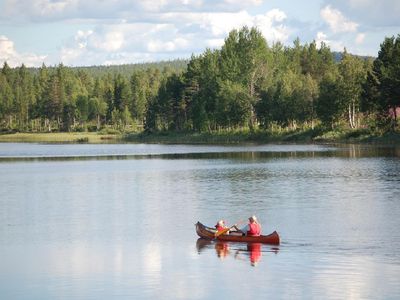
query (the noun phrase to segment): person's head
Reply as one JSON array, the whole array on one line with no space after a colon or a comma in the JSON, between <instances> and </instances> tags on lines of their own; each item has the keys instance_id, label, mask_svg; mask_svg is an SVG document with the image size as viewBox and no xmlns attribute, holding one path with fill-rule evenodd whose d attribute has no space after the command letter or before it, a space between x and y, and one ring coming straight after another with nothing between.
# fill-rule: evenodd
<instances>
[{"instance_id":1,"label":"person's head","mask_svg":"<svg viewBox=\"0 0 400 300\"><path fill-rule=\"evenodd\" d=\"M220 226L224 226L225 224L224 220L219 220L217 224Z\"/></svg>"},{"instance_id":2,"label":"person's head","mask_svg":"<svg viewBox=\"0 0 400 300\"><path fill-rule=\"evenodd\" d=\"M252 215L254 216L249 217L249 222L252 223L257 223L257 219L256 216Z\"/></svg>"}]
</instances>

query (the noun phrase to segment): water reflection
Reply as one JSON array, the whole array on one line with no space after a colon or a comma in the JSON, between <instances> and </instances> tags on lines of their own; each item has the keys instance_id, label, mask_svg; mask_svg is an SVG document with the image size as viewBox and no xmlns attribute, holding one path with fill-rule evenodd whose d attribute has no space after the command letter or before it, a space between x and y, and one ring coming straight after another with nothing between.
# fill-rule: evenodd
<instances>
[{"instance_id":1,"label":"water reflection","mask_svg":"<svg viewBox=\"0 0 400 300\"><path fill-rule=\"evenodd\" d=\"M291 299L400 299L400 201L400 154L367 158L367 152L342 149L325 151L308 147L296 152L292 146L277 146L268 153L270 146L248 152L208 154L215 148L203 148L204 154L187 154L188 160L185 155L145 156L141 159L113 156L110 160L94 158L81 161L53 161L0 163L0 291L1 299L179 299L217 299L221 294L228 299L274 298ZM212 222L222 217L228 220L238 220L240 216L251 215L255 210L266 233L278 229L285 243L279 248L241 243L217 243L195 238L192 223L197 220ZM352 159L349 154L362 155L364 159ZM101 153L103 146L92 150L96 155ZM167 148L172 151L195 149ZM83 148L76 147L73 156ZM142 152L156 153L145 148Z\"/></svg>"},{"instance_id":2,"label":"water reflection","mask_svg":"<svg viewBox=\"0 0 400 300\"><path fill-rule=\"evenodd\" d=\"M203 238L199 238L196 242L196 247L199 254L205 252L210 251L214 249L216 254L219 259L223 260L229 257L233 257L235 260L242 261L249 261L251 266L256 267L261 260L262 256L268 253L273 253L277 254L279 251L279 247L273 247L261 244L262 243L237 243L217 241L211 241Z\"/></svg>"},{"instance_id":3,"label":"water reflection","mask_svg":"<svg viewBox=\"0 0 400 300\"><path fill-rule=\"evenodd\" d=\"M336 157L349 158L372 157L400 157L400 147L396 146L382 146L360 145L355 144L327 146L321 145L266 145L260 146L226 147L170 145L166 145L159 149L155 149L150 146L144 149L142 145L131 145L131 148L126 149L125 145L120 145L111 149L103 149L98 147L98 145L85 145L87 148L79 148L80 145L71 145L71 148L65 148L65 145L53 145L53 148L49 149L44 145L12 146L0 143L0 163L5 162L18 162L63 161L100 160L156 159L230 159L251 161L255 161L282 158L292 158L296 159L309 158L317 158ZM29 147L34 148L29 153Z\"/></svg>"},{"instance_id":4,"label":"water reflection","mask_svg":"<svg viewBox=\"0 0 400 300\"><path fill-rule=\"evenodd\" d=\"M235 256L236 259L240 257L241 254L245 254L244 255L249 257L251 265L254 266L256 266L260 260L262 255L261 246L261 244L259 243L253 243L251 244L247 244L247 247L246 251L238 250L236 251Z\"/></svg>"}]
</instances>

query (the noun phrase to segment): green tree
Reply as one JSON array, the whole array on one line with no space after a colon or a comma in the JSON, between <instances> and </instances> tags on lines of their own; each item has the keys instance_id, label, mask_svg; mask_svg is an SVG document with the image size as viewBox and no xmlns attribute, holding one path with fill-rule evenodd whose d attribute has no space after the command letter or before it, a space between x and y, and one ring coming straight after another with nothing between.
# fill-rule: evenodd
<instances>
[{"instance_id":1,"label":"green tree","mask_svg":"<svg viewBox=\"0 0 400 300\"><path fill-rule=\"evenodd\" d=\"M21 100L22 95L21 85L15 86L18 82L18 72L15 70L10 68L6 61L4 63L1 72L3 76L4 80L3 86L4 90L2 93L4 95L3 104L3 109L5 116L7 119L7 129L11 129L15 130L18 125L19 121L19 116Z\"/></svg>"},{"instance_id":2,"label":"green tree","mask_svg":"<svg viewBox=\"0 0 400 300\"><path fill-rule=\"evenodd\" d=\"M389 38L385 38L384 42L381 44L379 53L373 64L372 72L369 73L368 80L369 85L365 86L364 90L366 95L369 97L368 102L371 104L376 103L373 107L377 107L380 114L385 118L391 112L393 116L391 124L391 128L394 129L397 123L397 117L396 108L400 106L400 35L398 35L396 39L393 37Z\"/></svg>"},{"instance_id":3,"label":"green tree","mask_svg":"<svg viewBox=\"0 0 400 300\"><path fill-rule=\"evenodd\" d=\"M61 125L61 129L64 131L71 131L71 127L74 125L75 115L76 108L74 104L70 102L65 102L63 106L62 107L62 113L61 118L62 122L60 123Z\"/></svg>"},{"instance_id":4,"label":"green tree","mask_svg":"<svg viewBox=\"0 0 400 300\"><path fill-rule=\"evenodd\" d=\"M339 91L338 96L343 103L341 106L342 108L346 108L348 117L349 126L352 128L357 128L359 125L358 114L359 116L361 98L362 92L362 88L366 78L366 71L362 60L354 56L347 53L345 48L341 62L339 64L339 71L340 75L338 84L339 86Z\"/></svg>"},{"instance_id":5,"label":"green tree","mask_svg":"<svg viewBox=\"0 0 400 300\"><path fill-rule=\"evenodd\" d=\"M188 65L187 71L184 75L184 97L191 98L191 101L186 100L189 104L189 113L193 128L198 131L215 129L216 125L216 101L219 89L218 77L219 69L219 51L207 49L204 53L196 57L193 56Z\"/></svg>"},{"instance_id":6,"label":"green tree","mask_svg":"<svg viewBox=\"0 0 400 300\"><path fill-rule=\"evenodd\" d=\"M2 127L5 128L10 129L12 128L13 120L13 99L14 97L13 92L11 86L8 81L6 75L3 74L5 73L0 73L0 116L2 123Z\"/></svg>"},{"instance_id":7,"label":"green tree","mask_svg":"<svg viewBox=\"0 0 400 300\"><path fill-rule=\"evenodd\" d=\"M130 104L130 110L131 114L136 121L141 125L143 125L146 113L148 102L151 95L148 73L141 71L137 71L130 77L130 83L132 95L132 101Z\"/></svg>"},{"instance_id":8,"label":"green tree","mask_svg":"<svg viewBox=\"0 0 400 300\"><path fill-rule=\"evenodd\" d=\"M377 100L380 96L379 85L379 81L376 72L373 71L373 60L370 59L366 61L367 76L363 86L361 106L361 111L370 115L375 115L379 110L379 104Z\"/></svg>"},{"instance_id":9,"label":"green tree","mask_svg":"<svg viewBox=\"0 0 400 300\"><path fill-rule=\"evenodd\" d=\"M39 130L41 130L42 124L43 120L47 128L48 118L46 121L46 115L47 101L49 101L49 98L47 94L49 90L50 78L49 71L45 64L42 64L38 71L38 75L35 78L35 89L36 97L37 101L32 109L32 117L35 119L39 119Z\"/></svg>"},{"instance_id":10,"label":"green tree","mask_svg":"<svg viewBox=\"0 0 400 300\"><path fill-rule=\"evenodd\" d=\"M329 126L333 129L335 125L339 120L343 113L343 104L338 96L340 92L340 88L338 84L338 80L339 74L336 72L332 72L334 73L327 74L323 79L320 84L320 88L319 95L316 106L316 110L318 118L320 119L325 126Z\"/></svg>"},{"instance_id":11,"label":"green tree","mask_svg":"<svg viewBox=\"0 0 400 300\"><path fill-rule=\"evenodd\" d=\"M126 78L125 78L120 74L119 74L115 76L114 81L114 98L113 96L114 102L114 108L120 111L121 113L125 108L127 106L129 106L130 96L130 90L128 82Z\"/></svg>"},{"instance_id":12,"label":"green tree","mask_svg":"<svg viewBox=\"0 0 400 300\"><path fill-rule=\"evenodd\" d=\"M89 104L88 97L85 95L79 95L77 98L76 103L77 115L81 124L81 125L88 120L89 112Z\"/></svg>"},{"instance_id":13,"label":"green tree","mask_svg":"<svg viewBox=\"0 0 400 300\"><path fill-rule=\"evenodd\" d=\"M247 124L251 113L251 107L250 96L246 88L241 85L240 83L236 83L228 81L221 82L218 98L216 106L216 113L218 124L223 127L228 128L234 128L241 127Z\"/></svg>"},{"instance_id":14,"label":"green tree","mask_svg":"<svg viewBox=\"0 0 400 300\"><path fill-rule=\"evenodd\" d=\"M113 112L115 108L114 99L114 93L113 80L110 73L103 80L104 84L104 88L102 97L106 103L107 105L106 121L108 122L112 122L112 112Z\"/></svg>"},{"instance_id":15,"label":"green tree","mask_svg":"<svg viewBox=\"0 0 400 300\"><path fill-rule=\"evenodd\" d=\"M89 99L88 106L88 111L89 117L90 119L94 119L96 120L96 124L97 130L100 130L101 126L101 119L105 117L106 116L107 108L107 103L103 100L99 98L95 97L93 97Z\"/></svg>"},{"instance_id":16,"label":"green tree","mask_svg":"<svg viewBox=\"0 0 400 300\"><path fill-rule=\"evenodd\" d=\"M125 108L121 114L121 121L123 126L123 130L125 131L127 126L133 123L131 122L133 121L131 115L129 108L126 105Z\"/></svg>"},{"instance_id":17,"label":"green tree","mask_svg":"<svg viewBox=\"0 0 400 300\"><path fill-rule=\"evenodd\" d=\"M19 125L19 130L26 130L29 122L30 114L30 110L33 106L36 101L33 85L33 80L31 74L27 70L23 63L17 70L17 72L13 86L14 86L14 109Z\"/></svg>"},{"instance_id":18,"label":"green tree","mask_svg":"<svg viewBox=\"0 0 400 300\"><path fill-rule=\"evenodd\" d=\"M255 107L260 98L261 83L269 70L272 59L272 55L269 49L266 41L261 32L254 28L249 29L244 26L240 31L232 30L229 34L221 50L220 68L221 80L243 85L249 97L245 97L249 103L245 106L249 108L249 113L245 112L248 119L249 126L252 128L257 123L256 116Z\"/></svg>"},{"instance_id":19,"label":"green tree","mask_svg":"<svg viewBox=\"0 0 400 300\"><path fill-rule=\"evenodd\" d=\"M40 103L44 105L41 110L45 118L45 125L48 129L48 132L52 130L51 123L53 120L59 129L63 118L65 121L65 116L71 116L71 114L65 114L63 111L63 106L66 101L65 82L65 67L60 64L56 69L54 73L51 74L49 78L49 82L43 95L43 98Z\"/></svg>"}]
</instances>

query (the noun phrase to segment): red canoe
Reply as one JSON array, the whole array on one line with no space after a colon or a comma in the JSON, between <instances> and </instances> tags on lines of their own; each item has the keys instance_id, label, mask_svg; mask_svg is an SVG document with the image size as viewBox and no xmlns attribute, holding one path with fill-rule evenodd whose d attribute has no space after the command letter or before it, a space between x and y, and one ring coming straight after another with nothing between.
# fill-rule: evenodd
<instances>
[{"instance_id":1,"label":"red canoe","mask_svg":"<svg viewBox=\"0 0 400 300\"><path fill-rule=\"evenodd\" d=\"M252 243L252 242L257 243L264 243L268 244L279 245L280 241L279 234L275 231L269 235L251 236L246 236L238 235L233 233L220 235L217 237L215 237L216 230L214 228L208 227L199 222L195 223L197 234L202 238L209 239L213 240L214 239L222 241L241 242Z\"/></svg>"}]
</instances>

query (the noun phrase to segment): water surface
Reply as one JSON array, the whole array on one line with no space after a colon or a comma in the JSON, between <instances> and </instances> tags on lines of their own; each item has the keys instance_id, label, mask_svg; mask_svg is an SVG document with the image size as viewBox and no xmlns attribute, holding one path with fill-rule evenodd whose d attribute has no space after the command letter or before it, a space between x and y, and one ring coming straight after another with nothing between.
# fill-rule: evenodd
<instances>
[{"instance_id":1,"label":"water surface","mask_svg":"<svg viewBox=\"0 0 400 300\"><path fill-rule=\"evenodd\" d=\"M218 297L237 299L291 299L295 298L318 299L398 299L400 295L400 249L400 149L395 147L311 145L190 146L178 145L82 145L0 144L0 295L5 299L213 299ZM221 217L231 224L255 213L262 224L264 234L278 230L282 242L280 246L209 242L200 239L195 235L194 225L198 220L212 227Z\"/></svg>"}]
</instances>

